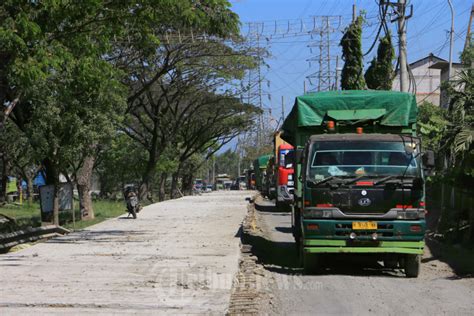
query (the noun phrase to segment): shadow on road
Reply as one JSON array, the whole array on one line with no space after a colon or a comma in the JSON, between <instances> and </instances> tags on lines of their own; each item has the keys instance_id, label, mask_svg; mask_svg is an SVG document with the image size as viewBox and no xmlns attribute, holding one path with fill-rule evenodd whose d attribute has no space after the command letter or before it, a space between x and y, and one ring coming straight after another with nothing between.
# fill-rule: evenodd
<instances>
[{"instance_id":1,"label":"shadow on road","mask_svg":"<svg viewBox=\"0 0 474 316\"><path fill-rule=\"evenodd\" d=\"M89 241L98 242L114 242L118 241L123 242L143 242L139 239L132 239L132 238L147 234L149 231L121 230L95 230L93 231L84 231L77 234L74 234L53 239L46 241L46 243L67 244L72 244Z\"/></svg>"},{"instance_id":2,"label":"shadow on road","mask_svg":"<svg viewBox=\"0 0 474 316\"><path fill-rule=\"evenodd\" d=\"M265 200L261 200L259 201L255 201L255 209L261 212L277 212L277 209L274 202L273 201Z\"/></svg>"},{"instance_id":3,"label":"shadow on road","mask_svg":"<svg viewBox=\"0 0 474 316\"><path fill-rule=\"evenodd\" d=\"M252 245L251 251L259 260L267 270L277 273L284 274L302 274L303 271L299 262L299 257L295 242L278 242L267 239L261 236L246 235L244 241ZM404 277L404 273L400 270L394 270L385 268L373 258L354 255L342 255L334 256L326 255L324 259L326 267L322 274L327 275L375 276L392 277Z\"/></svg>"}]
</instances>

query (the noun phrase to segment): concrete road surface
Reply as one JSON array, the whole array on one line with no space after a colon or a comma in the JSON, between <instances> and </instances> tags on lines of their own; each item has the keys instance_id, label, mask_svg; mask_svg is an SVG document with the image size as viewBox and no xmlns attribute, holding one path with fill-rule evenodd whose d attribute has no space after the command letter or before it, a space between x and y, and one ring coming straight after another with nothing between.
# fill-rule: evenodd
<instances>
[{"instance_id":1,"label":"concrete road surface","mask_svg":"<svg viewBox=\"0 0 474 316\"><path fill-rule=\"evenodd\" d=\"M246 210L245 196L250 196L249 192L225 191L178 199L152 205L143 209L135 220L122 217L106 221L82 231L35 245L19 252L0 255L0 314L49 314L54 313L83 314L87 312L109 314L135 313L140 314L190 314L201 313L222 315L228 306L233 278L238 269L239 247L238 231Z\"/></svg>"},{"instance_id":2,"label":"concrete road surface","mask_svg":"<svg viewBox=\"0 0 474 316\"><path fill-rule=\"evenodd\" d=\"M355 257L347 257L329 262L330 268L321 275L303 275L298 263L295 246L291 232L290 214L275 212L268 202L264 202L262 207L258 207L257 218L258 225L263 235L258 239L259 259L264 263L266 270L264 284L274 296L273 305L268 307L268 312L286 315L474 315L474 278L458 278L447 264L432 257L428 248L423 256L421 273L418 279L406 279L402 270L395 271L386 269L378 262L357 261Z\"/></svg>"}]
</instances>

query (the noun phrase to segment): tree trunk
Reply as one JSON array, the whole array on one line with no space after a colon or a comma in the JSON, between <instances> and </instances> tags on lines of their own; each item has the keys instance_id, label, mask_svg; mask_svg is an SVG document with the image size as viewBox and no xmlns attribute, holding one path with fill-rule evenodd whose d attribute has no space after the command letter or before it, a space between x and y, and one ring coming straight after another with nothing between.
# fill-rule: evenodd
<instances>
[{"instance_id":1,"label":"tree trunk","mask_svg":"<svg viewBox=\"0 0 474 316\"><path fill-rule=\"evenodd\" d=\"M50 158L43 159L43 164L45 168L46 184L50 185L54 185L53 210L52 219L54 225L59 225L59 173L58 168L55 164Z\"/></svg>"},{"instance_id":2,"label":"tree trunk","mask_svg":"<svg viewBox=\"0 0 474 316\"><path fill-rule=\"evenodd\" d=\"M177 193L178 187L178 183L179 171L177 171L172 174L171 190L170 195L171 195L171 199L174 199L178 197L178 191Z\"/></svg>"},{"instance_id":3,"label":"tree trunk","mask_svg":"<svg viewBox=\"0 0 474 316\"><path fill-rule=\"evenodd\" d=\"M166 181L168 176L169 175L165 172L161 174L159 185L159 194L158 192L159 201L164 201L166 198L166 193L165 189L166 185Z\"/></svg>"},{"instance_id":4,"label":"tree trunk","mask_svg":"<svg viewBox=\"0 0 474 316\"><path fill-rule=\"evenodd\" d=\"M142 176L142 181L140 185L139 192L139 198L140 200L144 200L149 197L149 192L151 188L151 184L153 180L154 176L154 173L157 161L157 157L156 153L152 152L149 152L149 158L146 167Z\"/></svg>"},{"instance_id":5,"label":"tree trunk","mask_svg":"<svg viewBox=\"0 0 474 316\"><path fill-rule=\"evenodd\" d=\"M191 195L192 194L193 184L193 174L187 174L183 176L183 180L182 187L183 194L187 195Z\"/></svg>"},{"instance_id":6,"label":"tree trunk","mask_svg":"<svg viewBox=\"0 0 474 316\"><path fill-rule=\"evenodd\" d=\"M59 181L56 181L55 185L54 183L54 190L53 209L53 224L57 226L59 226L60 222L59 224Z\"/></svg>"},{"instance_id":7,"label":"tree trunk","mask_svg":"<svg viewBox=\"0 0 474 316\"><path fill-rule=\"evenodd\" d=\"M8 177L9 169L10 164L8 159L3 154L2 157L2 169L1 188L0 202L5 202L7 199L7 193Z\"/></svg>"},{"instance_id":8,"label":"tree trunk","mask_svg":"<svg viewBox=\"0 0 474 316\"><path fill-rule=\"evenodd\" d=\"M33 184L33 177L29 175L26 175L27 185L28 204L29 205L31 205L33 202L33 191L34 193Z\"/></svg>"},{"instance_id":9,"label":"tree trunk","mask_svg":"<svg viewBox=\"0 0 474 316\"><path fill-rule=\"evenodd\" d=\"M95 161L95 157L91 156L87 156L84 160L82 167L79 170L77 174L77 185L79 197L79 201L81 217L82 220L90 220L95 218L92 202L91 194L90 194L92 178L93 169Z\"/></svg>"}]
</instances>

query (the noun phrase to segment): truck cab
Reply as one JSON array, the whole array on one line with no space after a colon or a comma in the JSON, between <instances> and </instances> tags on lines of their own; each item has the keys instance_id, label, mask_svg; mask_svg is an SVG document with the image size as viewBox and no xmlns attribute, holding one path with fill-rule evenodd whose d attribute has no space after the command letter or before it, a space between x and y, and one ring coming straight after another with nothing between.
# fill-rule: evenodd
<instances>
[{"instance_id":1,"label":"truck cab","mask_svg":"<svg viewBox=\"0 0 474 316\"><path fill-rule=\"evenodd\" d=\"M295 179L294 202L292 206L292 229L299 251L301 262L306 272L320 270L322 259L331 254L364 254L382 260L387 268L403 268L408 277L418 277L421 255L424 249L425 217L426 210L423 167L433 165L432 155L422 154L420 141L416 133L417 107L414 95L395 91L347 90L315 93L297 97L293 108L282 126L282 139L295 147Z\"/></svg>"},{"instance_id":2,"label":"truck cab","mask_svg":"<svg viewBox=\"0 0 474 316\"><path fill-rule=\"evenodd\" d=\"M425 227L425 196L420 147L420 141L417 137L388 134L324 134L311 136L305 146L302 161L302 207L296 218L301 255L306 270L317 269L321 254L340 253L368 253L375 254L389 266L394 267L399 266L405 269L407 276L418 276L420 256L423 252Z\"/></svg>"},{"instance_id":3,"label":"truck cab","mask_svg":"<svg viewBox=\"0 0 474 316\"><path fill-rule=\"evenodd\" d=\"M288 144L284 143L278 147L278 151L276 167L277 171L276 176L276 188L277 194L276 207L280 210L291 204L293 201L294 187L295 183L294 178L294 147Z\"/></svg>"}]
</instances>

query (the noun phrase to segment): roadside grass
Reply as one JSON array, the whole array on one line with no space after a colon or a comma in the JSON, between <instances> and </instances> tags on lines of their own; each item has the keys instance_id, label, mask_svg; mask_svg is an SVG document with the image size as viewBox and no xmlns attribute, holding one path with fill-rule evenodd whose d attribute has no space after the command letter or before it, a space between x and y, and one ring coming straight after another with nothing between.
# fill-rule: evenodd
<instances>
[{"instance_id":1,"label":"roadside grass","mask_svg":"<svg viewBox=\"0 0 474 316\"><path fill-rule=\"evenodd\" d=\"M93 220L81 221L80 216L79 205L75 201L75 215L76 221L75 225L73 224L71 211L63 212L60 213L60 224L64 227L70 229L82 229L101 222L107 219L117 217L125 213L125 205L123 201L97 200L93 201L95 217ZM15 204L8 204L0 207L0 213L15 219L17 225L17 229L21 229L29 227L36 227L41 226L40 204L35 202L31 204L25 203L23 205ZM5 232L15 230L10 227L3 229L0 226L0 232Z\"/></svg>"},{"instance_id":2,"label":"roadside grass","mask_svg":"<svg viewBox=\"0 0 474 316\"><path fill-rule=\"evenodd\" d=\"M75 212L76 217L75 230L83 229L89 226L94 225L108 219L117 217L126 213L126 207L124 202L120 202L105 200L97 200L93 201L93 205L95 216L93 220L82 221L76 219L80 219L80 213L78 209ZM62 226L69 229L73 229L74 227L72 220L72 216L70 216L69 221Z\"/></svg>"},{"instance_id":3,"label":"roadside grass","mask_svg":"<svg viewBox=\"0 0 474 316\"><path fill-rule=\"evenodd\" d=\"M23 203L24 204L20 205L17 203L7 204L1 207L0 208L0 214L3 214L16 219L19 218L26 217L39 216L40 214L40 208L39 203L35 202L31 203L33 204Z\"/></svg>"}]
</instances>

